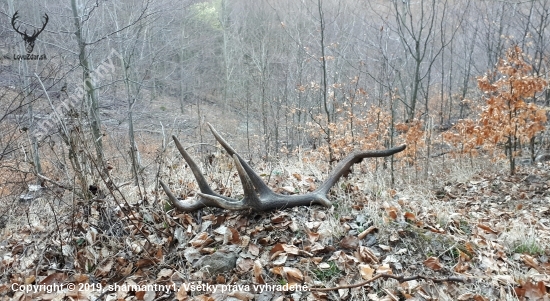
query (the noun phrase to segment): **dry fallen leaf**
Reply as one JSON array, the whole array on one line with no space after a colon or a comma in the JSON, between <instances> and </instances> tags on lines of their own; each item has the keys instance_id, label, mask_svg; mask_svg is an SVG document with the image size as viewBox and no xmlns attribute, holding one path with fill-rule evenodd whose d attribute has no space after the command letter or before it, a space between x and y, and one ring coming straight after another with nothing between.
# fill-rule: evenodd
<instances>
[{"instance_id":1,"label":"dry fallen leaf","mask_svg":"<svg viewBox=\"0 0 550 301\"><path fill-rule=\"evenodd\" d=\"M254 244L250 244L248 247L248 251L251 255L256 256L258 256L260 250L258 246Z\"/></svg>"},{"instance_id":2,"label":"dry fallen leaf","mask_svg":"<svg viewBox=\"0 0 550 301\"><path fill-rule=\"evenodd\" d=\"M512 275L495 275L491 277L507 285L517 285L517 284Z\"/></svg>"},{"instance_id":3,"label":"dry fallen leaf","mask_svg":"<svg viewBox=\"0 0 550 301\"><path fill-rule=\"evenodd\" d=\"M254 265L254 261L251 259L244 259L239 257L237 260L236 265L236 266L240 272L247 272L252 269Z\"/></svg>"},{"instance_id":4,"label":"dry fallen leaf","mask_svg":"<svg viewBox=\"0 0 550 301\"><path fill-rule=\"evenodd\" d=\"M33 275L28 276L30 277L26 277L24 282L26 285L35 282L36 278L37 277L33 274Z\"/></svg>"},{"instance_id":5,"label":"dry fallen leaf","mask_svg":"<svg viewBox=\"0 0 550 301\"><path fill-rule=\"evenodd\" d=\"M357 237L351 236L346 236L341 240L339 244L342 248L350 250L354 250L358 248L359 246L359 241Z\"/></svg>"},{"instance_id":6,"label":"dry fallen leaf","mask_svg":"<svg viewBox=\"0 0 550 301\"><path fill-rule=\"evenodd\" d=\"M398 209L396 207L392 206L387 208L386 207L386 211L390 217L390 218L394 220L397 219L397 213Z\"/></svg>"},{"instance_id":7,"label":"dry fallen leaf","mask_svg":"<svg viewBox=\"0 0 550 301\"><path fill-rule=\"evenodd\" d=\"M301 271L295 268L289 267L275 267L270 270L270 271L275 274L279 275L286 279L289 285L297 285L302 283L304 279L303 275Z\"/></svg>"},{"instance_id":8,"label":"dry fallen leaf","mask_svg":"<svg viewBox=\"0 0 550 301\"><path fill-rule=\"evenodd\" d=\"M342 300L346 300L349 299L350 295L350 290L348 289L338 289L337 291L340 299ZM338 284L340 286L344 286L349 284L348 280L343 277L339 279Z\"/></svg>"},{"instance_id":9,"label":"dry fallen leaf","mask_svg":"<svg viewBox=\"0 0 550 301\"><path fill-rule=\"evenodd\" d=\"M134 266L132 262L131 262L125 266L121 269L120 268L119 273L123 276L128 276L132 271Z\"/></svg>"},{"instance_id":10,"label":"dry fallen leaf","mask_svg":"<svg viewBox=\"0 0 550 301\"><path fill-rule=\"evenodd\" d=\"M215 241L211 238L210 238L208 233L206 232L202 232L198 234L189 242L193 247L204 247Z\"/></svg>"},{"instance_id":11,"label":"dry fallen leaf","mask_svg":"<svg viewBox=\"0 0 550 301\"><path fill-rule=\"evenodd\" d=\"M528 281L521 287L524 291L524 296L528 298L530 299L528 300L545 300L547 299L542 299L547 296L546 289L545 285L543 281L539 281L539 282L535 284Z\"/></svg>"},{"instance_id":12,"label":"dry fallen leaf","mask_svg":"<svg viewBox=\"0 0 550 301\"><path fill-rule=\"evenodd\" d=\"M254 261L253 271L254 279L254 283L261 284L265 284L265 282L262 275L262 266L259 259Z\"/></svg>"},{"instance_id":13,"label":"dry fallen leaf","mask_svg":"<svg viewBox=\"0 0 550 301\"><path fill-rule=\"evenodd\" d=\"M404 214L404 218L407 220L414 221L416 218L414 213L410 212L405 212Z\"/></svg>"},{"instance_id":14,"label":"dry fallen leaf","mask_svg":"<svg viewBox=\"0 0 550 301\"><path fill-rule=\"evenodd\" d=\"M461 250L457 250L459 251L459 256L461 260L466 261L470 261L471 259L471 257L467 254L461 251Z\"/></svg>"},{"instance_id":15,"label":"dry fallen leaf","mask_svg":"<svg viewBox=\"0 0 550 301\"><path fill-rule=\"evenodd\" d=\"M181 285L176 295L176 300L181 301L187 301L189 298L187 294L187 291L185 290L183 285Z\"/></svg>"},{"instance_id":16,"label":"dry fallen leaf","mask_svg":"<svg viewBox=\"0 0 550 301\"><path fill-rule=\"evenodd\" d=\"M85 283L89 282L89 275L85 274L75 274L74 277L76 283Z\"/></svg>"},{"instance_id":17,"label":"dry fallen leaf","mask_svg":"<svg viewBox=\"0 0 550 301\"><path fill-rule=\"evenodd\" d=\"M227 240L228 238L228 241L235 245L237 245L241 243L240 235L237 230L232 228L228 228L228 232L226 232L227 234L231 233L231 235L228 235Z\"/></svg>"},{"instance_id":18,"label":"dry fallen leaf","mask_svg":"<svg viewBox=\"0 0 550 301\"><path fill-rule=\"evenodd\" d=\"M161 270L157 275L157 280L161 280L165 278L168 278L175 272L171 269L166 268L162 269Z\"/></svg>"},{"instance_id":19,"label":"dry fallen leaf","mask_svg":"<svg viewBox=\"0 0 550 301\"><path fill-rule=\"evenodd\" d=\"M304 228L308 236L308 241L309 239L310 243L314 243L317 242L320 236L321 235L315 232L311 231L306 227L307 228Z\"/></svg>"},{"instance_id":20,"label":"dry fallen leaf","mask_svg":"<svg viewBox=\"0 0 550 301\"><path fill-rule=\"evenodd\" d=\"M156 295L154 291L136 291L135 294L137 300L149 301L153 301L154 300Z\"/></svg>"},{"instance_id":21,"label":"dry fallen leaf","mask_svg":"<svg viewBox=\"0 0 550 301\"><path fill-rule=\"evenodd\" d=\"M295 192L295 188L292 186L284 186L280 188L282 188L282 190L283 190L290 194L294 194Z\"/></svg>"},{"instance_id":22,"label":"dry fallen leaf","mask_svg":"<svg viewBox=\"0 0 550 301\"><path fill-rule=\"evenodd\" d=\"M437 257L430 257L424 261L423 264L427 267L433 270L439 270L443 267L442 266Z\"/></svg>"},{"instance_id":23,"label":"dry fallen leaf","mask_svg":"<svg viewBox=\"0 0 550 301\"><path fill-rule=\"evenodd\" d=\"M379 274L393 274L393 271L389 265L390 264L383 264L376 269L376 273Z\"/></svg>"},{"instance_id":24,"label":"dry fallen leaf","mask_svg":"<svg viewBox=\"0 0 550 301\"><path fill-rule=\"evenodd\" d=\"M138 268L147 267L153 265L155 262L151 259L141 259L137 261L136 266Z\"/></svg>"},{"instance_id":25,"label":"dry fallen leaf","mask_svg":"<svg viewBox=\"0 0 550 301\"><path fill-rule=\"evenodd\" d=\"M388 252L386 251L391 251L391 247L386 245L380 244L378 245L380 249L383 249L381 250Z\"/></svg>"},{"instance_id":26,"label":"dry fallen leaf","mask_svg":"<svg viewBox=\"0 0 550 301\"><path fill-rule=\"evenodd\" d=\"M254 294L248 292L232 291L230 292L229 292L228 296L233 297L242 301L249 301L254 299Z\"/></svg>"},{"instance_id":27,"label":"dry fallen leaf","mask_svg":"<svg viewBox=\"0 0 550 301\"><path fill-rule=\"evenodd\" d=\"M370 227L359 234L358 234L357 238L361 240L365 238L369 233L378 231L378 229L374 226L370 226Z\"/></svg>"},{"instance_id":28,"label":"dry fallen leaf","mask_svg":"<svg viewBox=\"0 0 550 301\"><path fill-rule=\"evenodd\" d=\"M300 249L297 247L293 245L283 244L282 246L285 252L294 255L299 255L300 253Z\"/></svg>"},{"instance_id":29,"label":"dry fallen leaf","mask_svg":"<svg viewBox=\"0 0 550 301\"><path fill-rule=\"evenodd\" d=\"M457 264L453 268L455 272L459 273L463 273L467 271L469 269L469 265L461 260L459 260Z\"/></svg>"},{"instance_id":30,"label":"dry fallen leaf","mask_svg":"<svg viewBox=\"0 0 550 301\"><path fill-rule=\"evenodd\" d=\"M286 221L287 214L281 214L277 216L276 216L272 218L271 217L271 222L275 224L284 222L285 221Z\"/></svg>"},{"instance_id":31,"label":"dry fallen leaf","mask_svg":"<svg viewBox=\"0 0 550 301\"><path fill-rule=\"evenodd\" d=\"M63 273L55 273L51 274L38 283L41 285L59 285L63 283L67 278L67 277L68 276Z\"/></svg>"},{"instance_id":32,"label":"dry fallen leaf","mask_svg":"<svg viewBox=\"0 0 550 301\"><path fill-rule=\"evenodd\" d=\"M368 280L372 278L375 271L374 269L369 266L371 265L365 264L360 264L358 267L361 275L364 280Z\"/></svg>"},{"instance_id":33,"label":"dry fallen leaf","mask_svg":"<svg viewBox=\"0 0 550 301\"><path fill-rule=\"evenodd\" d=\"M369 263L379 263L379 260L372 250L370 248L363 246L361 246L356 254L356 258L357 256L362 262Z\"/></svg>"},{"instance_id":34,"label":"dry fallen leaf","mask_svg":"<svg viewBox=\"0 0 550 301\"><path fill-rule=\"evenodd\" d=\"M466 249L470 254L474 254L475 252L475 248L474 244L470 242L466 242L464 245L464 246Z\"/></svg>"},{"instance_id":35,"label":"dry fallen leaf","mask_svg":"<svg viewBox=\"0 0 550 301\"><path fill-rule=\"evenodd\" d=\"M286 253L278 253L278 255L276 257L272 258L272 260L271 264L275 266L280 266L286 263L288 256Z\"/></svg>"},{"instance_id":36,"label":"dry fallen leaf","mask_svg":"<svg viewBox=\"0 0 550 301\"><path fill-rule=\"evenodd\" d=\"M482 224L477 224L477 228L478 227L484 230L493 234L498 234L499 232L493 229L489 226Z\"/></svg>"},{"instance_id":37,"label":"dry fallen leaf","mask_svg":"<svg viewBox=\"0 0 550 301\"><path fill-rule=\"evenodd\" d=\"M540 271L542 270L539 265L536 259L526 254L522 254L520 257L524 262L527 265L533 268L538 271Z\"/></svg>"},{"instance_id":38,"label":"dry fallen leaf","mask_svg":"<svg viewBox=\"0 0 550 301\"><path fill-rule=\"evenodd\" d=\"M457 300L462 301L467 301L472 299L474 295L475 294L469 293L464 293L466 294L462 294L457 297Z\"/></svg>"},{"instance_id":39,"label":"dry fallen leaf","mask_svg":"<svg viewBox=\"0 0 550 301\"><path fill-rule=\"evenodd\" d=\"M271 249L269 253L270 255L270 259L272 259L277 256L284 251L283 244L279 243L275 245L274 245L272 249Z\"/></svg>"},{"instance_id":40,"label":"dry fallen leaf","mask_svg":"<svg viewBox=\"0 0 550 301\"><path fill-rule=\"evenodd\" d=\"M210 296L204 295L205 294L201 295L195 296L193 300L196 301L217 301L217 300Z\"/></svg>"}]
</instances>

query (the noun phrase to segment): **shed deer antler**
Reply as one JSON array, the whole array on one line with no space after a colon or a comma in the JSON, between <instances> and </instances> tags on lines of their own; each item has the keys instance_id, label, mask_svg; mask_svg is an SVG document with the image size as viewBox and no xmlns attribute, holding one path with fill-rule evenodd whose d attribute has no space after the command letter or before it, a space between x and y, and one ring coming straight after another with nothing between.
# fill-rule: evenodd
<instances>
[{"instance_id":1,"label":"shed deer antler","mask_svg":"<svg viewBox=\"0 0 550 301\"><path fill-rule=\"evenodd\" d=\"M174 207L187 212L196 210L205 207L217 207L232 210L250 209L254 211L264 211L317 204L330 208L331 204L327 197L330 188L343 176L348 174L352 165L361 162L364 158L381 157L387 157L404 150L406 145L384 150L372 151L356 151L349 155L338 163L325 182L313 192L302 195L283 195L273 192L253 170L217 132L212 125L208 124L216 139L233 159L243 186L244 198L239 200L218 194L211 189L199 168L182 146L175 136L172 137L179 151L189 166L200 188L200 192L196 193L201 197L189 202L177 199L165 183L159 181Z\"/></svg>"}]
</instances>

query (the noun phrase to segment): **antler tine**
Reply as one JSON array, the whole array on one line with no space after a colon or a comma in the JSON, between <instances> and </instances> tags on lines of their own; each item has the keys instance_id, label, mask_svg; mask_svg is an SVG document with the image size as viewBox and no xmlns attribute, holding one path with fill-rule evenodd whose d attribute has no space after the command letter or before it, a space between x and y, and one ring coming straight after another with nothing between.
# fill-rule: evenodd
<instances>
[{"instance_id":1,"label":"antler tine","mask_svg":"<svg viewBox=\"0 0 550 301\"><path fill-rule=\"evenodd\" d=\"M190 168L199 186L201 193L197 193L201 198L184 202L178 199L171 191L166 184L159 180L159 182L169 199L175 207L183 211L193 211L205 207L218 207L226 209L234 210L239 207L242 207L242 202L235 199L229 198L215 193L208 184L200 169L191 157L185 150L179 141L174 135L172 137L178 150Z\"/></svg>"},{"instance_id":2,"label":"antler tine","mask_svg":"<svg viewBox=\"0 0 550 301\"><path fill-rule=\"evenodd\" d=\"M251 208L261 208L262 204L260 199L256 194L255 188L248 174L244 169L237 155L234 153L233 158L243 187L244 195L243 203Z\"/></svg>"},{"instance_id":3,"label":"antler tine","mask_svg":"<svg viewBox=\"0 0 550 301\"><path fill-rule=\"evenodd\" d=\"M382 157L386 157L402 151L406 148L406 144L400 146L389 149L384 150L372 151L356 151L352 153L339 162L335 167L330 173L327 179L321 185L316 191L325 195L326 195L334 184L343 176L348 174L352 165L359 163L365 158Z\"/></svg>"},{"instance_id":4,"label":"antler tine","mask_svg":"<svg viewBox=\"0 0 550 301\"><path fill-rule=\"evenodd\" d=\"M159 179L159 183L167 195L172 205L180 210L187 212L193 211L209 206L214 206L215 204L208 201L207 202L195 200L188 202L184 202L178 199L177 198L171 191L165 183L160 180Z\"/></svg>"},{"instance_id":5,"label":"antler tine","mask_svg":"<svg viewBox=\"0 0 550 301\"><path fill-rule=\"evenodd\" d=\"M242 159L238 153L226 142L210 123L207 123L211 131L218 142L226 150L228 154L232 157L236 155L240 162L244 170L249 177L252 182L254 187L259 194L265 196L273 195L274 194L269 188L263 181L259 175L250 167L246 161Z\"/></svg>"},{"instance_id":6,"label":"antler tine","mask_svg":"<svg viewBox=\"0 0 550 301\"><path fill-rule=\"evenodd\" d=\"M240 157L237 153L221 136L210 123L207 122L207 124L212 132L216 139L228 153L232 158L233 155L237 155L239 157Z\"/></svg>"},{"instance_id":7,"label":"antler tine","mask_svg":"<svg viewBox=\"0 0 550 301\"><path fill-rule=\"evenodd\" d=\"M207 182L199 168L189 155L175 136L172 137L178 150L190 168L199 186L201 192L205 194L215 194L211 188Z\"/></svg>"},{"instance_id":8,"label":"antler tine","mask_svg":"<svg viewBox=\"0 0 550 301\"><path fill-rule=\"evenodd\" d=\"M235 153L233 157L243 188L244 193L244 197L241 201L235 200L228 200L228 198L222 198L221 196L209 194L199 193L201 197L215 203L219 207L226 209L232 210L255 209L257 210L263 207L262 206L261 201L256 194L253 184L250 179L248 175L241 164L239 159Z\"/></svg>"}]
</instances>

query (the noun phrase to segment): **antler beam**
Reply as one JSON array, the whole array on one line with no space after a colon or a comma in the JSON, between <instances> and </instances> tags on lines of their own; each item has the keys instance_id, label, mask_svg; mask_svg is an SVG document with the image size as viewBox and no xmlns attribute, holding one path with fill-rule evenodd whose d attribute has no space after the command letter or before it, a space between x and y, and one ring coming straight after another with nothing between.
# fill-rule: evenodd
<instances>
[{"instance_id":1,"label":"antler beam","mask_svg":"<svg viewBox=\"0 0 550 301\"><path fill-rule=\"evenodd\" d=\"M218 194L211 189L199 168L182 146L176 137L172 136L177 148L189 166L199 186L201 192L197 193L199 197L192 201L183 201L178 199L170 190L166 184L160 180L160 184L174 207L180 210L189 212L205 207L217 207L232 210L250 209L254 211L264 211L317 204L327 207L331 207L331 203L326 196L333 185L343 176L348 174L352 165L361 162L364 158L385 157L395 154L404 150L406 145L384 150L372 151L356 151L349 155L338 163L325 182L313 192L302 195L283 195L273 192L253 170L219 134L209 123L207 123L216 139L233 159L244 190L244 198L239 200Z\"/></svg>"}]
</instances>

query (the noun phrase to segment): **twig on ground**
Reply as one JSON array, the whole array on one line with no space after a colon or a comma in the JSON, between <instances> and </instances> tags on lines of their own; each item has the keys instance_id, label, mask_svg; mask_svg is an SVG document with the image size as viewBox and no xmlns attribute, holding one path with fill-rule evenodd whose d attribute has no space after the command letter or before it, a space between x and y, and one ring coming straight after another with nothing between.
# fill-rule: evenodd
<instances>
[{"instance_id":1,"label":"twig on ground","mask_svg":"<svg viewBox=\"0 0 550 301\"><path fill-rule=\"evenodd\" d=\"M330 288L310 288L311 291L332 291L342 289L346 289L360 287L372 282L380 278L391 278L396 280L400 282L400 283L418 279L430 280L436 283L443 282L450 282L448 281L457 282L463 282L467 281L464 278L458 277L434 278L426 276L421 275L417 275L408 277L404 277L403 275L379 274L368 280L354 284L348 285L339 286Z\"/></svg>"}]
</instances>

